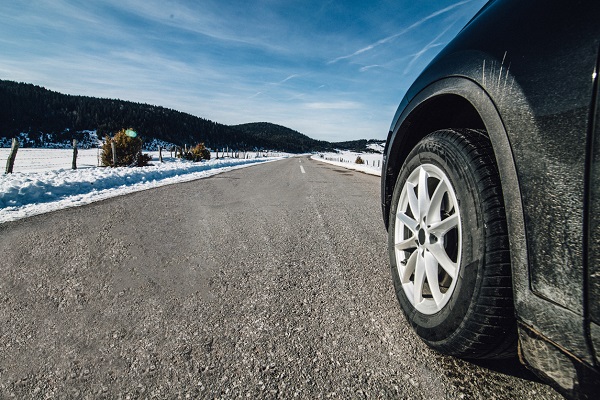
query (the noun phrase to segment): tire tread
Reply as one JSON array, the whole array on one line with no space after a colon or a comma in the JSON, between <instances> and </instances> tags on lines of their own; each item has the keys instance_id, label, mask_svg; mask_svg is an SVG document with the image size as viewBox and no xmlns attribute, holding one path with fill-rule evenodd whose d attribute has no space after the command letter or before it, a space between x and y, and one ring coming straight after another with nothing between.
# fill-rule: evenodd
<instances>
[{"instance_id":1,"label":"tire tread","mask_svg":"<svg viewBox=\"0 0 600 400\"><path fill-rule=\"evenodd\" d=\"M476 307L470 319L466 323L462 334L463 348L457 356L469 358L503 358L515 356L517 338L512 297L512 283L510 267L510 256L508 244L508 230L506 226L506 219L500 179L493 155L490 141L478 131L468 130L447 130L440 134L447 137L452 136L456 145L475 167L474 172L478 178L475 183L480 193L493 193L482 199L483 221L487 225L486 236L485 257L482 280L477 302L485 304L485 307Z\"/></svg>"}]
</instances>

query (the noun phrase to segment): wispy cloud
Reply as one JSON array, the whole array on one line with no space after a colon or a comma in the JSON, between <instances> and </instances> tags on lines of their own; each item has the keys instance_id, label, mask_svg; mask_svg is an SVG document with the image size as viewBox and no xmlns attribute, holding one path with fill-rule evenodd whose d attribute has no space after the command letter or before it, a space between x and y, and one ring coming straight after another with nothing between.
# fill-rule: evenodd
<instances>
[{"instance_id":1,"label":"wispy cloud","mask_svg":"<svg viewBox=\"0 0 600 400\"><path fill-rule=\"evenodd\" d=\"M219 12L212 2L201 2L202 8L194 7L193 3L155 1L156 0L134 0L126 2L119 0L108 0L117 9L136 15L154 23L202 35L222 41L253 45L261 47L271 47L269 43L256 36L246 35L244 29L239 28L244 26L231 18L237 14L226 14L228 19L224 19L225 13Z\"/></svg>"},{"instance_id":2,"label":"wispy cloud","mask_svg":"<svg viewBox=\"0 0 600 400\"><path fill-rule=\"evenodd\" d=\"M299 74L291 74L284 79L278 82L272 84L275 85L280 85L290 80L302 76Z\"/></svg>"},{"instance_id":3,"label":"wispy cloud","mask_svg":"<svg viewBox=\"0 0 600 400\"><path fill-rule=\"evenodd\" d=\"M381 65L375 64L373 65L364 66L360 68L360 72L364 72L369 70L375 68L381 67Z\"/></svg>"},{"instance_id":4,"label":"wispy cloud","mask_svg":"<svg viewBox=\"0 0 600 400\"><path fill-rule=\"evenodd\" d=\"M404 71L404 74L407 74L415 63L419 59L429 50L436 47L442 46L445 43L440 43L439 41L452 27L455 23L451 23L451 24L432 40L416 53L412 57L410 61L407 65Z\"/></svg>"},{"instance_id":5,"label":"wispy cloud","mask_svg":"<svg viewBox=\"0 0 600 400\"><path fill-rule=\"evenodd\" d=\"M376 47L389 42L399 37L416 28L424 23L429 20L438 16L446 13L456 8L472 1L473 0L464 0L449 6L430 14L423 18L417 21L406 28L395 34L379 40L365 47L358 50L351 54L338 57L329 61L328 60L328 64L332 64L342 60L351 58L369 51Z\"/></svg>"},{"instance_id":6,"label":"wispy cloud","mask_svg":"<svg viewBox=\"0 0 600 400\"><path fill-rule=\"evenodd\" d=\"M273 91L280 90L280 86L284 85L287 82L291 80L303 76L300 74L290 74L285 78L281 80L274 82L269 82L262 85L261 89L249 97L250 99L255 98L259 96L269 96ZM285 98L289 100L303 97L305 93L297 93L295 92L291 94L286 94Z\"/></svg>"},{"instance_id":7,"label":"wispy cloud","mask_svg":"<svg viewBox=\"0 0 600 400\"><path fill-rule=\"evenodd\" d=\"M356 102L350 101L336 101L332 102L316 102L308 103L304 104L304 108L310 109L331 110L333 109L338 110L348 110L361 108L361 104Z\"/></svg>"}]
</instances>

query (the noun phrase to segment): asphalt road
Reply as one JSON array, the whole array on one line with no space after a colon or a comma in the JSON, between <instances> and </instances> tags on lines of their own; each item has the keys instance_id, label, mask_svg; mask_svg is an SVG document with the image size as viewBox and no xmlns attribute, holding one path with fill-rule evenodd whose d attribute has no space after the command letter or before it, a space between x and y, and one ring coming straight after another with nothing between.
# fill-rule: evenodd
<instances>
[{"instance_id":1,"label":"asphalt road","mask_svg":"<svg viewBox=\"0 0 600 400\"><path fill-rule=\"evenodd\" d=\"M476 364L435 353L420 342L404 320L393 293L386 251L386 235L379 209L379 178L301 158L294 158L229 172L207 179L163 187L0 225L0 398L34 398L330 398L497 399L561 398L554 390L537 381L514 360Z\"/></svg>"}]
</instances>

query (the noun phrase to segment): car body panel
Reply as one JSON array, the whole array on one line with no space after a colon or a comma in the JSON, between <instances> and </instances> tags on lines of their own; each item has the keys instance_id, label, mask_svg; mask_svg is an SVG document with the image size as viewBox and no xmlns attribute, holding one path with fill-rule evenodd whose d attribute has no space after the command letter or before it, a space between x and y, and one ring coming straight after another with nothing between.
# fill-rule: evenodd
<instances>
[{"instance_id":1,"label":"car body panel","mask_svg":"<svg viewBox=\"0 0 600 400\"><path fill-rule=\"evenodd\" d=\"M594 349L596 362L600 363L600 300L600 256L600 87L598 73L600 70L600 55L599 55L596 69L595 82L596 86L595 107L595 112L591 119L591 123L593 130L590 138L588 142L590 150L589 156L590 162L588 191L589 195L588 199L589 203L588 214L589 218L588 235L588 253L587 263L588 269L588 297L590 324L590 334Z\"/></svg>"},{"instance_id":2,"label":"car body panel","mask_svg":"<svg viewBox=\"0 0 600 400\"><path fill-rule=\"evenodd\" d=\"M597 163L592 170L592 178L586 183L586 160L591 132L592 100L597 89L593 75L596 68L600 38L600 2L582 1L571 2L506 0L490 2L433 61L409 89L395 115L386 147L382 180L382 204L385 220L389 212L389 200L403 159L414 143L430 129L453 128L484 128L490 136L502 181L510 239L516 311L522 333L521 348L525 360L542 360L541 364L533 361L528 364L535 370L547 369L545 375L565 390L572 391L587 383L576 377L586 375L569 366L581 363L594 368L595 360L590 331L587 309L593 310L592 318L598 324L598 299L597 242L598 221L592 217L589 237L582 227L587 225L586 185L597 190ZM441 106L452 107L454 99L466 100L480 118L446 115ZM589 215L599 207L597 197L592 197ZM556 352L567 355L565 359L551 359L546 355ZM455 121L472 124L467 126L442 126ZM586 262L585 251L589 244L592 256ZM586 282L590 287L590 297L586 296Z\"/></svg>"}]
</instances>

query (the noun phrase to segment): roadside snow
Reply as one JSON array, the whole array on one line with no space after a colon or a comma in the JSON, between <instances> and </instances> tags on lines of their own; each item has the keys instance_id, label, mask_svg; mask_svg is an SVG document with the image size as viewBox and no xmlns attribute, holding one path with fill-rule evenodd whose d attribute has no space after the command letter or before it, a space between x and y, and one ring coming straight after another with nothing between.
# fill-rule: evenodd
<instances>
[{"instance_id":1,"label":"roadside snow","mask_svg":"<svg viewBox=\"0 0 600 400\"><path fill-rule=\"evenodd\" d=\"M0 175L0 223L11 221L43 213L86 204L116 196L166 185L208 177L224 172L265 162L278 160L289 155L283 154L268 154L276 157L263 157L256 153L245 154L241 157L254 157L247 159L236 159L232 158L216 159L199 163L193 163L165 156L164 163L158 163L158 152L149 152L153 157L153 166L138 168L97 168L99 151L95 149L79 150L77 161L78 170L71 170L72 150L54 149L19 149L13 174ZM324 153L313 155L311 159L374 175L380 176L382 155L375 153L358 153L345 151L334 153ZM0 149L0 161L5 164L10 149ZM366 164L355 164L358 155L364 160Z\"/></svg>"},{"instance_id":2,"label":"roadside snow","mask_svg":"<svg viewBox=\"0 0 600 400\"><path fill-rule=\"evenodd\" d=\"M350 169L377 176L381 176L381 170L382 154L372 153L359 153L347 151L341 151L338 153L322 153L311 156L311 159L318 161L327 163L338 166L343 168ZM356 164L355 162L359 155L366 164Z\"/></svg>"},{"instance_id":3,"label":"roadside snow","mask_svg":"<svg viewBox=\"0 0 600 400\"><path fill-rule=\"evenodd\" d=\"M178 160L161 164L156 161L154 166L135 168L106 168L60 169L37 172L18 172L11 174L0 175L0 223L8 222L38 214L86 204L116 196L156 187L208 177L224 172L270 161L278 160L283 157L270 157L266 158L242 159L218 159L197 163Z\"/></svg>"},{"instance_id":4,"label":"roadside snow","mask_svg":"<svg viewBox=\"0 0 600 400\"><path fill-rule=\"evenodd\" d=\"M367 147L379 153L384 153L385 141L383 141L379 143L371 143L367 145Z\"/></svg>"}]
</instances>

